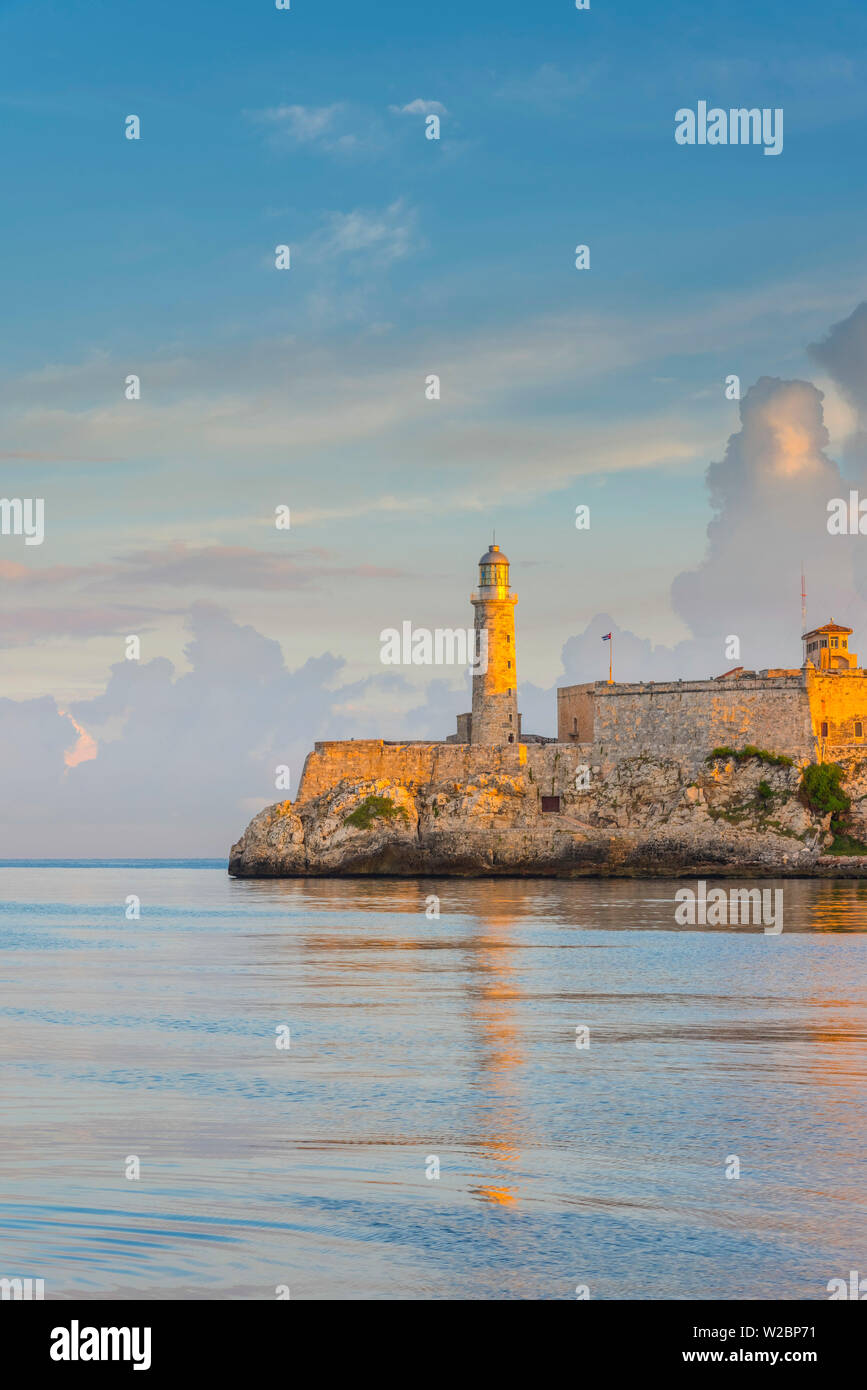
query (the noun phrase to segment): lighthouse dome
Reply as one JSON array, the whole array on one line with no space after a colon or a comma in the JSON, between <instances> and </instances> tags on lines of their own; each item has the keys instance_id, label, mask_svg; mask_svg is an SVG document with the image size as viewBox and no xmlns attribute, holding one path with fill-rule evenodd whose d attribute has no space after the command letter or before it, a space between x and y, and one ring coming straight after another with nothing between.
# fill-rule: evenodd
<instances>
[{"instance_id":1,"label":"lighthouse dome","mask_svg":"<svg viewBox=\"0 0 867 1390\"><path fill-rule=\"evenodd\" d=\"M485 555L482 556L479 562L480 566L496 564L509 564L508 558L500 549L497 545L492 543Z\"/></svg>"}]
</instances>

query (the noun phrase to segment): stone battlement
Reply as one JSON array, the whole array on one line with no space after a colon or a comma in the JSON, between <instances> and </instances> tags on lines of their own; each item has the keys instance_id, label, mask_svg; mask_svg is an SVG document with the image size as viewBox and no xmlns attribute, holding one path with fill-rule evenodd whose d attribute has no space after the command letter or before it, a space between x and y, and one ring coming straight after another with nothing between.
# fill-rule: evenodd
<instances>
[{"instance_id":1,"label":"stone battlement","mask_svg":"<svg viewBox=\"0 0 867 1390\"><path fill-rule=\"evenodd\" d=\"M757 690L804 688L807 681L803 672L781 675L768 672L759 672L752 676L741 676L728 681L718 678L699 680L648 681L631 683L619 682L610 685L607 681L597 681L575 686L558 687L558 700L564 692L577 690L588 691L615 696L642 693L658 694L703 691L719 695L721 690Z\"/></svg>"}]
</instances>

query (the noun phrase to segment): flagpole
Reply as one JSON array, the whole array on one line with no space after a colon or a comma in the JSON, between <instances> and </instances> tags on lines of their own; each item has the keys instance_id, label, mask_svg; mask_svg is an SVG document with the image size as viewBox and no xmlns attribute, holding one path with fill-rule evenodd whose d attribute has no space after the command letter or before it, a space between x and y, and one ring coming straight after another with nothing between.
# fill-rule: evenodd
<instances>
[{"instance_id":1,"label":"flagpole","mask_svg":"<svg viewBox=\"0 0 867 1390\"><path fill-rule=\"evenodd\" d=\"M614 646L613 631L610 638L609 671L609 678L608 683L613 685L613 652Z\"/></svg>"}]
</instances>

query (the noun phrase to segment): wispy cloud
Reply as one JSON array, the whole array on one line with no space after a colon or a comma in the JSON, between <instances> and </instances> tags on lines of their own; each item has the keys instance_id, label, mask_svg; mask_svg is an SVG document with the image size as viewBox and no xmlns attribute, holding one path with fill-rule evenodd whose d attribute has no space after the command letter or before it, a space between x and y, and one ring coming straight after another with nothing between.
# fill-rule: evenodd
<instances>
[{"instance_id":1,"label":"wispy cloud","mask_svg":"<svg viewBox=\"0 0 867 1390\"><path fill-rule=\"evenodd\" d=\"M308 106L297 104L286 104L244 113L248 119L266 129L270 143L277 148L307 148L333 154L371 153L381 150L387 139L383 121L358 106L347 102L336 102L325 106Z\"/></svg>"},{"instance_id":2,"label":"wispy cloud","mask_svg":"<svg viewBox=\"0 0 867 1390\"><path fill-rule=\"evenodd\" d=\"M324 579L405 578L405 573L399 568L362 563L351 565L337 562L329 550L319 547L296 549L290 556L250 547L211 544L198 546L174 540L168 544L118 555L109 561L80 565L59 565L37 568L13 562L0 561L0 575L15 592L26 593L55 589L59 595L81 592L116 594L129 586L137 593L154 586L244 589L281 591L309 587ZM414 510L425 502L384 498L368 510ZM357 508L322 510L323 518L356 514ZM111 631L116 630L118 615L104 609L99 614L100 622L107 613L111 619ZM132 608L123 613L123 621L129 623ZM136 609L138 617L148 610Z\"/></svg>"},{"instance_id":3,"label":"wispy cloud","mask_svg":"<svg viewBox=\"0 0 867 1390\"><path fill-rule=\"evenodd\" d=\"M77 606L66 598L51 605L23 605L15 609L7 608L0 612L0 647L7 649L31 646L36 643L56 639L86 640L93 637L121 637L132 632L141 633L153 627L154 619L165 619L166 611L143 608L137 605L123 605L116 603L104 606L83 605Z\"/></svg>"},{"instance_id":4,"label":"wispy cloud","mask_svg":"<svg viewBox=\"0 0 867 1390\"><path fill-rule=\"evenodd\" d=\"M437 114L442 115L448 114L447 109L443 104L435 100L428 100L417 98L403 106L389 105L389 111L394 114L419 115Z\"/></svg>"},{"instance_id":5,"label":"wispy cloud","mask_svg":"<svg viewBox=\"0 0 867 1390\"><path fill-rule=\"evenodd\" d=\"M303 248L308 260L317 261L363 256L366 266L383 266L407 256L418 247L417 216L402 197L382 210L373 212L357 209L347 213L335 212L329 215L320 232L308 240Z\"/></svg>"},{"instance_id":6,"label":"wispy cloud","mask_svg":"<svg viewBox=\"0 0 867 1390\"><path fill-rule=\"evenodd\" d=\"M256 115L257 119L276 127L291 140L303 144L332 139L338 118L345 109L343 103L336 103L329 106L319 107L296 105L285 105L266 109Z\"/></svg>"}]
</instances>

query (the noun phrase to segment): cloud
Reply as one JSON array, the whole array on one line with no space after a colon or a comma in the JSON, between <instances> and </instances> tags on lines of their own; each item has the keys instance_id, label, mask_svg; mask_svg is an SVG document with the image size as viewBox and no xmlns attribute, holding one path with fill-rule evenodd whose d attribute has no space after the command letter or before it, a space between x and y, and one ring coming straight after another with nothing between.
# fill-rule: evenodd
<instances>
[{"instance_id":1,"label":"cloud","mask_svg":"<svg viewBox=\"0 0 867 1390\"><path fill-rule=\"evenodd\" d=\"M384 266L406 257L418 247L416 228L417 218L415 212L407 207L404 199L398 199L380 212L372 212L356 209L348 213L334 212L329 215L319 233L305 243L306 258L314 262L345 258L362 258L365 266Z\"/></svg>"},{"instance_id":2,"label":"cloud","mask_svg":"<svg viewBox=\"0 0 867 1390\"><path fill-rule=\"evenodd\" d=\"M363 563L351 566L329 563L328 552L320 550L302 550L288 556L237 546L221 546L191 547L179 541L163 547L134 552L122 557L108 574L101 572L96 587L116 588L118 580L131 583L138 589L154 586L247 589L263 592L310 587L325 578L355 579L364 578L403 578L405 572L394 568Z\"/></svg>"},{"instance_id":3,"label":"cloud","mask_svg":"<svg viewBox=\"0 0 867 1390\"><path fill-rule=\"evenodd\" d=\"M321 107L287 104L244 113L247 118L267 128L271 143L277 148L307 148L333 154L367 154L380 152L388 141L382 122L352 103L337 102Z\"/></svg>"},{"instance_id":4,"label":"cloud","mask_svg":"<svg viewBox=\"0 0 867 1390\"><path fill-rule=\"evenodd\" d=\"M0 648L9 649L29 646L52 639L70 639L85 640L98 636L121 636L148 631L153 627L155 618L164 619L169 610L117 604L102 606L89 604L81 605L59 601L54 605L25 605L0 611Z\"/></svg>"},{"instance_id":5,"label":"cloud","mask_svg":"<svg viewBox=\"0 0 867 1390\"><path fill-rule=\"evenodd\" d=\"M340 102L324 107L314 107L298 105L286 105L270 108L251 114L254 119L269 126L280 144L318 146L330 151L351 148L358 138L354 131L340 130L340 123L346 119L346 106Z\"/></svg>"},{"instance_id":6,"label":"cloud","mask_svg":"<svg viewBox=\"0 0 867 1390\"><path fill-rule=\"evenodd\" d=\"M661 646L620 627L610 614L597 614L582 634L570 638L564 646L561 684L601 678L599 643L603 632L614 631L616 679L709 678L739 664L753 669L800 666L800 577L802 563L807 575L809 623L825 622L832 616L864 631L867 626L867 607L857 592L855 552L848 538L827 534L828 500L847 495L848 486L837 464L825 452L828 440L820 393L811 382L763 377L751 387L740 403L741 428L730 436L724 457L710 465L705 476L713 515L707 529L707 550L698 568L678 574L671 587L672 606L691 634L674 647ZM728 658L725 645L732 636L740 640L740 657Z\"/></svg>"},{"instance_id":7,"label":"cloud","mask_svg":"<svg viewBox=\"0 0 867 1390\"><path fill-rule=\"evenodd\" d=\"M332 581L403 580L409 575L398 567L364 562L353 564L340 563L326 550L319 548L296 549L289 555L248 547L219 545L195 546L176 540L167 545L128 552L108 561L79 566L53 566L34 568L12 562L0 562L0 576L22 603L0 610L0 648L22 647L51 639L86 639L98 636L121 636L153 630L155 623L180 612L175 602L163 607L121 600L125 595L138 596L145 592L199 590L203 598L221 590L264 594L323 589ZM103 606L93 604L91 595L104 595L113 601ZM29 602L31 595L55 598L54 604Z\"/></svg>"},{"instance_id":8,"label":"cloud","mask_svg":"<svg viewBox=\"0 0 867 1390\"><path fill-rule=\"evenodd\" d=\"M325 107L307 107L300 105L285 105L273 108L268 108L256 114L257 119L279 127L290 138L298 143L311 143L330 136L333 130L338 117L345 109L340 103Z\"/></svg>"},{"instance_id":9,"label":"cloud","mask_svg":"<svg viewBox=\"0 0 867 1390\"><path fill-rule=\"evenodd\" d=\"M93 760L98 754L98 746L95 739L67 712L63 710L58 710L59 716L68 718L79 736L76 743L72 749L66 751L64 755L64 761L67 767L75 767L83 762Z\"/></svg>"},{"instance_id":10,"label":"cloud","mask_svg":"<svg viewBox=\"0 0 867 1390\"><path fill-rule=\"evenodd\" d=\"M800 665L799 595L801 563L806 567L813 619L825 622L832 614L863 622L863 608L854 591L851 547L846 539L827 534L827 502L847 490L838 466L825 452L828 437L823 418L821 393L809 382L761 378L741 401L741 430L730 438L725 457L708 468L707 479L714 516L708 528L708 553L698 570L680 575L672 587L672 605L699 639L714 635L720 649L724 633L739 634L746 665Z\"/></svg>"},{"instance_id":11,"label":"cloud","mask_svg":"<svg viewBox=\"0 0 867 1390\"><path fill-rule=\"evenodd\" d=\"M507 78L494 93L496 99L510 103L519 103L537 107L546 112L586 97L590 91L600 86L602 78L610 81L610 70L607 64L584 60L566 70L552 63L544 63L529 73L525 71Z\"/></svg>"},{"instance_id":12,"label":"cloud","mask_svg":"<svg viewBox=\"0 0 867 1390\"><path fill-rule=\"evenodd\" d=\"M352 683L342 683L343 659L326 653L290 670L286 667L279 644L209 604L196 604L189 610L188 672L179 676L165 657L146 662L122 661L113 666L103 693L92 699L76 701L62 711L51 698L26 701L0 700L0 754L4 770L4 796L16 809L16 824L5 831L4 852L8 855L224 855L254 811L288 794L274 786L277 766L289 766L294 786L314 738L393 736L400 721L389 712L394 700L413 693L401 674L387 671ZM450 717L440 734L451 731L460 695L450 707L437 689L432 707Z\"/></svg>"},{"instance_id":13,"label":"cloud","mask_svg":"<svg viewBox=\"0 0 867 1390\"><path fill-rule=\"evenodd\" d=\"M447 114L447 109L443 104L437 101L418 98L402 106L393 105L389 106L389 111L395 114L420 115L436 114L441 115Z\"/></svg>"},{"instance_id":14,"label":"cloud","mask_svg":"<svg viewBox=\"0 0 867 1390\"><path fill-rule=\"evenodd\" d=\"M848 417L840 420L841 427L849 426L842 443L842 457L853 485L863 498L867 480L867 302L861 302L848 317L834 324L822 340L809 346L810 357L825 370L849 407ZM854 552L855 581L859 593L867 599L867 557L863 553L863 541Z\"/></svg>"},{"instance_id":15,"label":"cloud","mask_svg":"<svg viewBox=\"0 0 867 1390\"><path fill-rule=\"evenodd\" d=\"M310 467L312 451L375 441L381 457L402 456L405 447L422 448L421 422L433 419L419 382L432 370L442 376L444 407L439 407L440 456L458 471L476 467L475 448L482 447L499 472L495 453L519 434L526 454L561 455L553 473L528 472L516 455L513 467L536 496L579 459L612 441L624 458L634 443L642 457L664 458L671 442L677 458L710 445L706 427L681 399L675 411L621 418L593 405L596 384L649 364L657 375L670 357L706 354L713 363L722 339L738 352L753 349L772 317L790 339L799 333L804 315L827 311L827 295L796 282L753 293L710 297L688 311L622 315L584 310L535 315L497 326L442 333L434 327L441 319L441 302L414 291L417 322L412 341L350 333L343 342L321 341L303 333L203 345L195 354L155 353L136 363L146 394L133 405L117 398L127 362L88 358L0 380L5 442L25 454L38 442L43 457L139 460L147 467L149 488L156 469L171 470L173 490L189 484L198 505L204 465L210 495L219 481L218 466L234 474L241 454L259 477L272 471L275 457ZM369 279L372 263L399 263L415 246L415 215L399 200L384 211L359 210L331 214L316 237L303 244L305 259L321 262L324 278L343 260ZM572 408L542 413L538 401L551 399L565 392ZM642 444L652 430L661 436L657 446ZM51 374L50 404L46 404L45 371ZM190 464L179 477L178 458Z\"/></svg>"},{"instance_id":16,"label":"cloud","mask_svg":"<svg viewBox=\"0 0 867 1390\"><path fill-rule=\"evenodd\" d=\"M846 319L833 325L822 340L809 346L810 357L824 368L863 417L867 416L867 302L862 302Z\"/></svg>"},{"instance_id":17,"label":"cloud","mask_svg":"<svg viewBox=\"0 0 867 1390\"><path fill-rule=\"evenodd\" d=\"M327 504L319 507L298 509L294 514L298 526L364 515L381 516L405 513L426 513L430 511L432 504L430 496L408 496L400 497L390 494L345 503Z\"/></svg>"}]
</instances>

